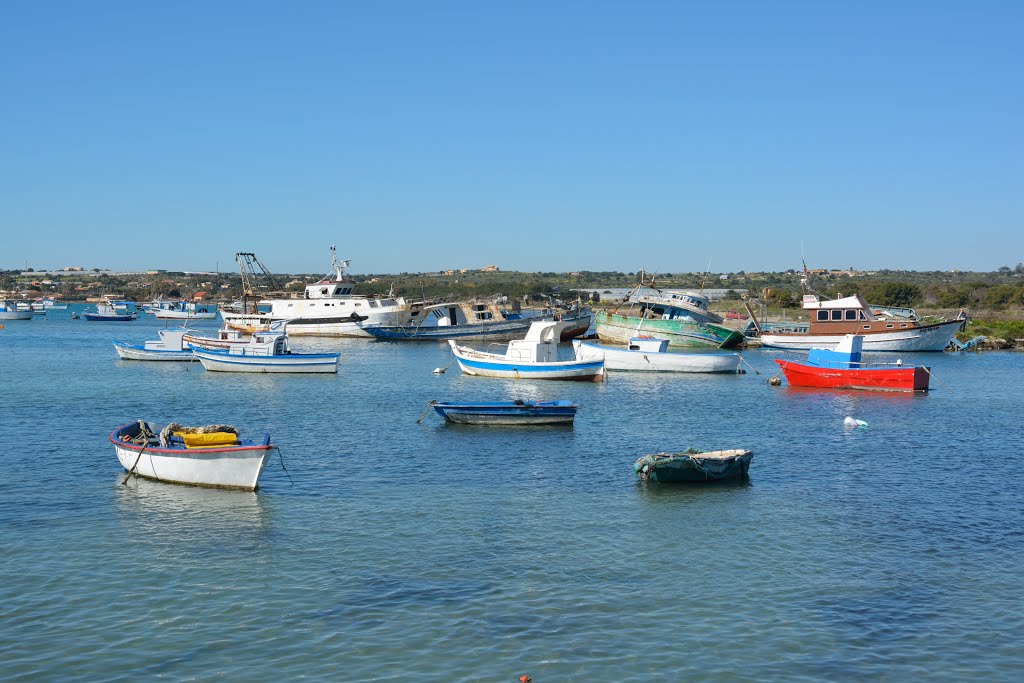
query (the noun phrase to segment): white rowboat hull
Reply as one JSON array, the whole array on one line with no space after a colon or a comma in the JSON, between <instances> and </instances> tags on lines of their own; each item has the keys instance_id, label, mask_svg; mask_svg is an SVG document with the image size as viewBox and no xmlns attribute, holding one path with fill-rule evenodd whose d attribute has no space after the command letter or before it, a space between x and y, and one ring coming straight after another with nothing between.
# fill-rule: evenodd
<instances>
[{"instance_id":1,"label":"white rowboat hull","mask_svg":"<svg viewBox=\"0 0 1024 683\"><path fill-rule=\"evenodd\" d=\"M212 352L201 349L194 349L194 354L207 371L262 373L337 373L338 355L318 355L296 354L276 356L245 355L232 353Z\"/></svg>"},{"instance_id":2,"label":"white rowboat hull","mask_svg":"<svg viewBox=\"0 0 1024 683\"><path fill-rule=\"evenodd\" d=\"M271 447L265 446L250 448L169 450L148 448L141 452L138 447L132 448L115 443L116 454L125 471L133 471L141 477L167 482L223 488L255 490L260 476L272 452Z\"/></svg>"},{"instance_id":3,"label":"white rowboat hull","mask_svg":"<svg viewBox=\"0 0 1024 683\"><path fill-rule=\"evenodd\" d=\"M577 340L573 342L577 358L583 360L604 360L606 369L613 371L707 373L737 373L740 368L741 359L738 353L710 353L654 352L612 348Z\"/></svg>"}]
</instances>

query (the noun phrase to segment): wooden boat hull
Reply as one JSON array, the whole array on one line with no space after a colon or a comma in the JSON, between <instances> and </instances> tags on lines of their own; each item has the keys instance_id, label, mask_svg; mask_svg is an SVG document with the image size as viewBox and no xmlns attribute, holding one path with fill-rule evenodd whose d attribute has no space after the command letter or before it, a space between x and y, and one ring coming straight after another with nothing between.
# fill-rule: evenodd
<instances>
[{"instance_id":1,"label":"wooden boat hull","mask_svg":"<svg viewBox=\"0 0 1024 683\"><path fill-rule=\"evenodd\" d=\"M161 448L155 445L139 445L121 440L121 435L136 427L136 423L130 423L113 431L109 438L114 447L118 460L125 469L146 478L165 482L219 488L239 489L252 491L257 489L260 476L272 452L268 436L265 443L223 448Z\"/></svg>"},{"instance_id":2,"label":"wooden boat hull","mask_svg":"<svg viewBox=\"0 0 1024 683\"><path fill-rule=\"evenodd\" d=\"M437 403L433 404L434 409L449 422L461 424L504 426L523 425L533 425L572 424L577 410L576 406L567 401L538 403L532 402L500 402L467 404Z\"/></svg>"},{"instance_id":3,"label":"wooden boat hull","mask_svg":"<svg viewBox=\"0 0 1024 683\"><path fill-rule=\"evenodd\" d=\"M704 347L728 349L736 347L743 343L745 337L739 332L713 323L700 323L678 319L667 320L659 319L646 319L601 311L596 314L596 333L601 340L625 344L638 333L638 329L644 333L669 340L669 345L675 347Z\"/></svg>"},{"instance_id":4,"label":"wooden boat hull","mask_svg":"<svg viewBox=\"0 0 1024 683\"><path fill-rule=\"evenodd\" d=\"M641 480L665 483L692 483L735 479L742 480L747 478L749 466L753 455L751 450L738 450L704 452L662 453L644 456L634 463L634 471Z\"/></svg>"},{"instance_id":5,"label":"wooden boat hull","mask_svg":"<svg viewBox=\"0 0 1024 683\"><path fill-rule=\"evenodd\" d=\"M568 342L578 337L585 335L590 328L593 322L593 313L588 309L582 312L568 313L554 318L559 321L572 323L560 332L560 340L563 342Z\"/></svg>"},{"instance_id":6,"label":"wooden boat hull","mask_svg":"<svg viewBox=\"0 0 1024 683\"><path fill-rule=\"evenodd\" d=\"M221 316L228 328L250 334L255 332L267 330L272 323L289 319L288 331L291 336L352 337L367 338L372 336L358 325L360 318L349 315L341 317L324 317L276 318L268 314L241 314L222 311Z\"/></svg>"},{"instance_id":7,"label":"wooden boat hull","mask_svg":"<svg viewBox=\"0 0 1024 683\"><path fill-rule=\"evenodd\" d=\"M539 319L533 318L524 318L517 320L474 323L461 325L439 326L366 326L362 328L366 333L378 339L388 340L433 341L453 339L474 339L492 341L507 340L522 336L529 330L531 323Z\"/></svg>"},{"instance_id":8,"label":"wooden boat hull","mask_svg":"<svg viewBox=\"0 0 1024 683\"><path fill-rule=\"evenodd\" d=\"M189 334L187 332L183 337L183 342L188 345L210 350L224 350L249 344L249 339L222 339Z\"/></svg>"},{"instance_id":9,"label":"wooden boat hull","mask_svg":"<svg viewBox=\"0 0 1024 683\"><path fill-rule=\"evenodd\" d=\"M604 360L606 369L610 371L706 373L738 373L741 361L739 354L734 352L682 352L662 353L616 348L575 340L573 344L576 351L576 358L586 360Z\"/></svg>"},{"instance_id":10,"label":"wooden boat hull","mask_svg":"<svg viewBox=\"0 0 1024 683\"><path fill-rule=\"evenodd\" d=\"M304 354L272 355L249 355L233 353L226 351L214 351L193 347L193 353L207 371L222 372L271 373L336 373L340 354Z\"/></svg>"},{"instance_id":11,"label":"wooden boat hull","mask_svg":"<svg viewBox=\"0 0 1024 683\"><path fill-rule=\"evenodd\" d=\"M121 359L130 360L155 361L191 361L193 358L193 353L190 349L180 350L171 350L147 349L143 346L130 344L124 342L114 341L113 344L118 355Z\"/></svg>"},{"instance_id":12,"label":"wooden boat hull","mask_svg":"<svg viewBox=\"0 0 1024 683\"><path fill-rule=\"evenodd\" d=\"M929 391L930 370L924 366L891 367L879 368L853 368L849 369L821 367L802 364L782 359L776 359L788 381L793 387L810 387L904 392Z\"/></svg>"},{"instance_id":13,"label":"wooden boat hull","mask_svg":"<svg viewBox=\"0 0 1024 683\"><path fill-rule=\"evenodd\" d=\"M964 320L953 320L946 322L886 332L859 332L863 339L862 347L864 351L889 351L900 352L943 351L963 325ZM763 347L796 350L806 350L834 346L843 340L845 334L773 333L766 331L759 336Z\"/></svg>"}]
</instances>

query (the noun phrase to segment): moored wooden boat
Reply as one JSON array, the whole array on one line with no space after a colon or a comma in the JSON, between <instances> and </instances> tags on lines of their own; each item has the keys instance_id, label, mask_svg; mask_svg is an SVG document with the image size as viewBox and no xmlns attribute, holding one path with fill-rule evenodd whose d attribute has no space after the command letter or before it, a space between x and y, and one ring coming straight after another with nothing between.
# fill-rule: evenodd
<instances>
[{"instance_id":1,"label":"moored wooden boat","mask_svg":"<svg viewBox=\"0 0 1024 683\"><path fill-rule=\"evenodd\" d=\"M905 366L899 361L889 364L869 364L862 362L863 336L850 334L846 336L834 349L810 349L807 363L799 363L784 359L776 359L788 382L795 387L811 387L872 390L879 391L922 392L929 391L930 369L925 366Z\"/></svg>"},{"instance_id":2,"label":"moored wooden boat","mask_svg":"<svg viewBox=\"0 0 1024 683\"><path fill-rule=\"evenodd\" d=\"M759 336L761 344L766 348L805 349L829 347L839 343L847 333L864 336L863 349L867 351L894 351L898 352L943 351L961 328L969 321L962 310L954 320L926 324L919 319L912 309L884 310L869 305L858 295L832 300L823 301L816 295L804 295L802 307L809 312L810 320L805 329L775 329L755 324L760 330Z\"/></svg>"},{"instance_id":3,"label":"moored wooden boat","mask_svg":"<svg viewBox=\"0 0 1024 683\"><path fill-rule=\"evenodd\" d=\"M670 346L677 347L705 347L727 349L736 347L743 343L745 337L739 332L711 322L704 323L695 321L684 316L673 318L649 318L644 316L649 314L638 312L601 311L596 314L595 328L600 340L626 344L631 337L635 337L639 329L669 340Z\"/></svg>"},{"instance_id":4,"label":"moored wooden boat","mask_svg":"<svg viewBox=\"0 0 1024 683\"><path fill-rule=\"evenodd\" d=\"M228 349L214 350L190 346L195 356L207 371L263 373L336 373L340 354L336 353L322 354L295 353L291 351L286 330L287 324L282 324L279 330L271 332L256 332L247 344L233 346Z\"/></svg>"},{"instance_id":5,"label":"moored wooden boat","mask_svg":"<svg viewBox=\"0 0 1024 683\"><path fill-rule=\"evenodd\" d=\"M739 373L741 360L739 353L714 351L702 352L667 352L668 340L648 336L632 337L626 348L617 348L580 340L573 341L577 359L603 360L608 371L662 372L705 373Z\"/></svg>"},{"instance_id":6,"label":"moored wooden boat","mask_svg":"<svg viewBox=\"0 0 1024 683\"><path fill-rule=\"evenodd\" d=\"M184 340L185 330L166 330L158 330L159 340L146 341L143 345L132 344L122 341L114 341L113 343L118 356L123 359L130 360L165 361L189 361L193 359L193 353Z\"/></svg>"},{"instance_id":7,"label":"moored wooden boat","mask_svg":"<svg viewBox=\"0 0 1024 683\"><path fill-rule=\"evenodd\" d=\"M660 453L643 456L634 462L634 471L641 480L668 483L685 483L746 478L753 451L740 449L708 451L692 448L686 451L675 453Z\"/></svg>"},{"instance_id":8,"label":"moored wooden boat","mask_svg":"<svg viewBox=\"0 0 1024 683\"><path fill-rule=\"evenodd\" d=\"M464 403L442 402L432 402L433 409L448 421L454 423L480 425L527 425L572 424L578 407L570 401L564 400L537 402L516 400L518 401Z\"/></svg>"},{"instance_id":9,"label":"moored wooden boat","mask_svg":"<svg viewBox=\"0 0 1024 683\"><path fill-rule=\"evenodd\" d=\"M448 341L463 374L503 378L527 379L600 381L604 378L604 360L558 359L558 344L562 328L570 323L563 322L544 321L532 323L525 339L510 341L504 354L486 352L459 345L453 340Z\"/></svg>"},{"instance_id":10,"label":"moored wooden boat","mask_svg":"<svg viewBox=\"0 0 1024 683\"><path fill-rule=\"evenodd\" d=\"M109 437L120 463L130 474L165 482L221 488L255 490L262 472L272 452L269 433L260 441L240 438L237 428L225 425L195 428L173 423L160 427L140 420L123 425L112 432Z\"/></svg>"},{"instance_id":11,"label":"moored wooden boat","mask_svg":"<svg viewBox=\"0 0 1024 683\"><path fill-rule=\"evenodd\" d=\"M219 329L216 337L211 337L197 334L192 331L186 332L183 336L184 343L197 347L206 349L219 350L228 349L237 346L248 344L250 340L250 336L238 330L228 329Z\"/></svg>"}]
</instances>

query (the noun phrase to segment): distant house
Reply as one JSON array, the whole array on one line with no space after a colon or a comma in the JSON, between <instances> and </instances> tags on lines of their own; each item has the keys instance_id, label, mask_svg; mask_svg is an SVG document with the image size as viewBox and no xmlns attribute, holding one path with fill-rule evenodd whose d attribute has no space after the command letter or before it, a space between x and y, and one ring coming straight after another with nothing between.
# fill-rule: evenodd
<instances>
[{"instance_id":1,"label":"distant house","mask_svg":"<svg viewBox=\"0 0 1024 683\"><path fill-rule=\"evenodd\" d=\"M497 272L500 270L498 266L492 265L488 265L480 269L481 272Z\"/></svg>"}]
</instances>

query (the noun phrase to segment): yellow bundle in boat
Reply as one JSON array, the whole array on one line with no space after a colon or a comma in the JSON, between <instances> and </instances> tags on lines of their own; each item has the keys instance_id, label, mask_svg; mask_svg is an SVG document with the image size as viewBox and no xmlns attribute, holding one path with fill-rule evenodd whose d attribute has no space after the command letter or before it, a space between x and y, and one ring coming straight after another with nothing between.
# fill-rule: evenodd
<instances>
[{"instance_id":1,"label":"yellow bundle in boat","mask_svg":"<svg viewBox=\"0 0 1024 683\"><path fill-rule=\"evenodd\" d=\"M238 435L230 432L194 433L174 432L173 435L180 438L184 441L186 448L208 448L232 446L237 445L238 441Z\"/></svg>"}]
</instances>

